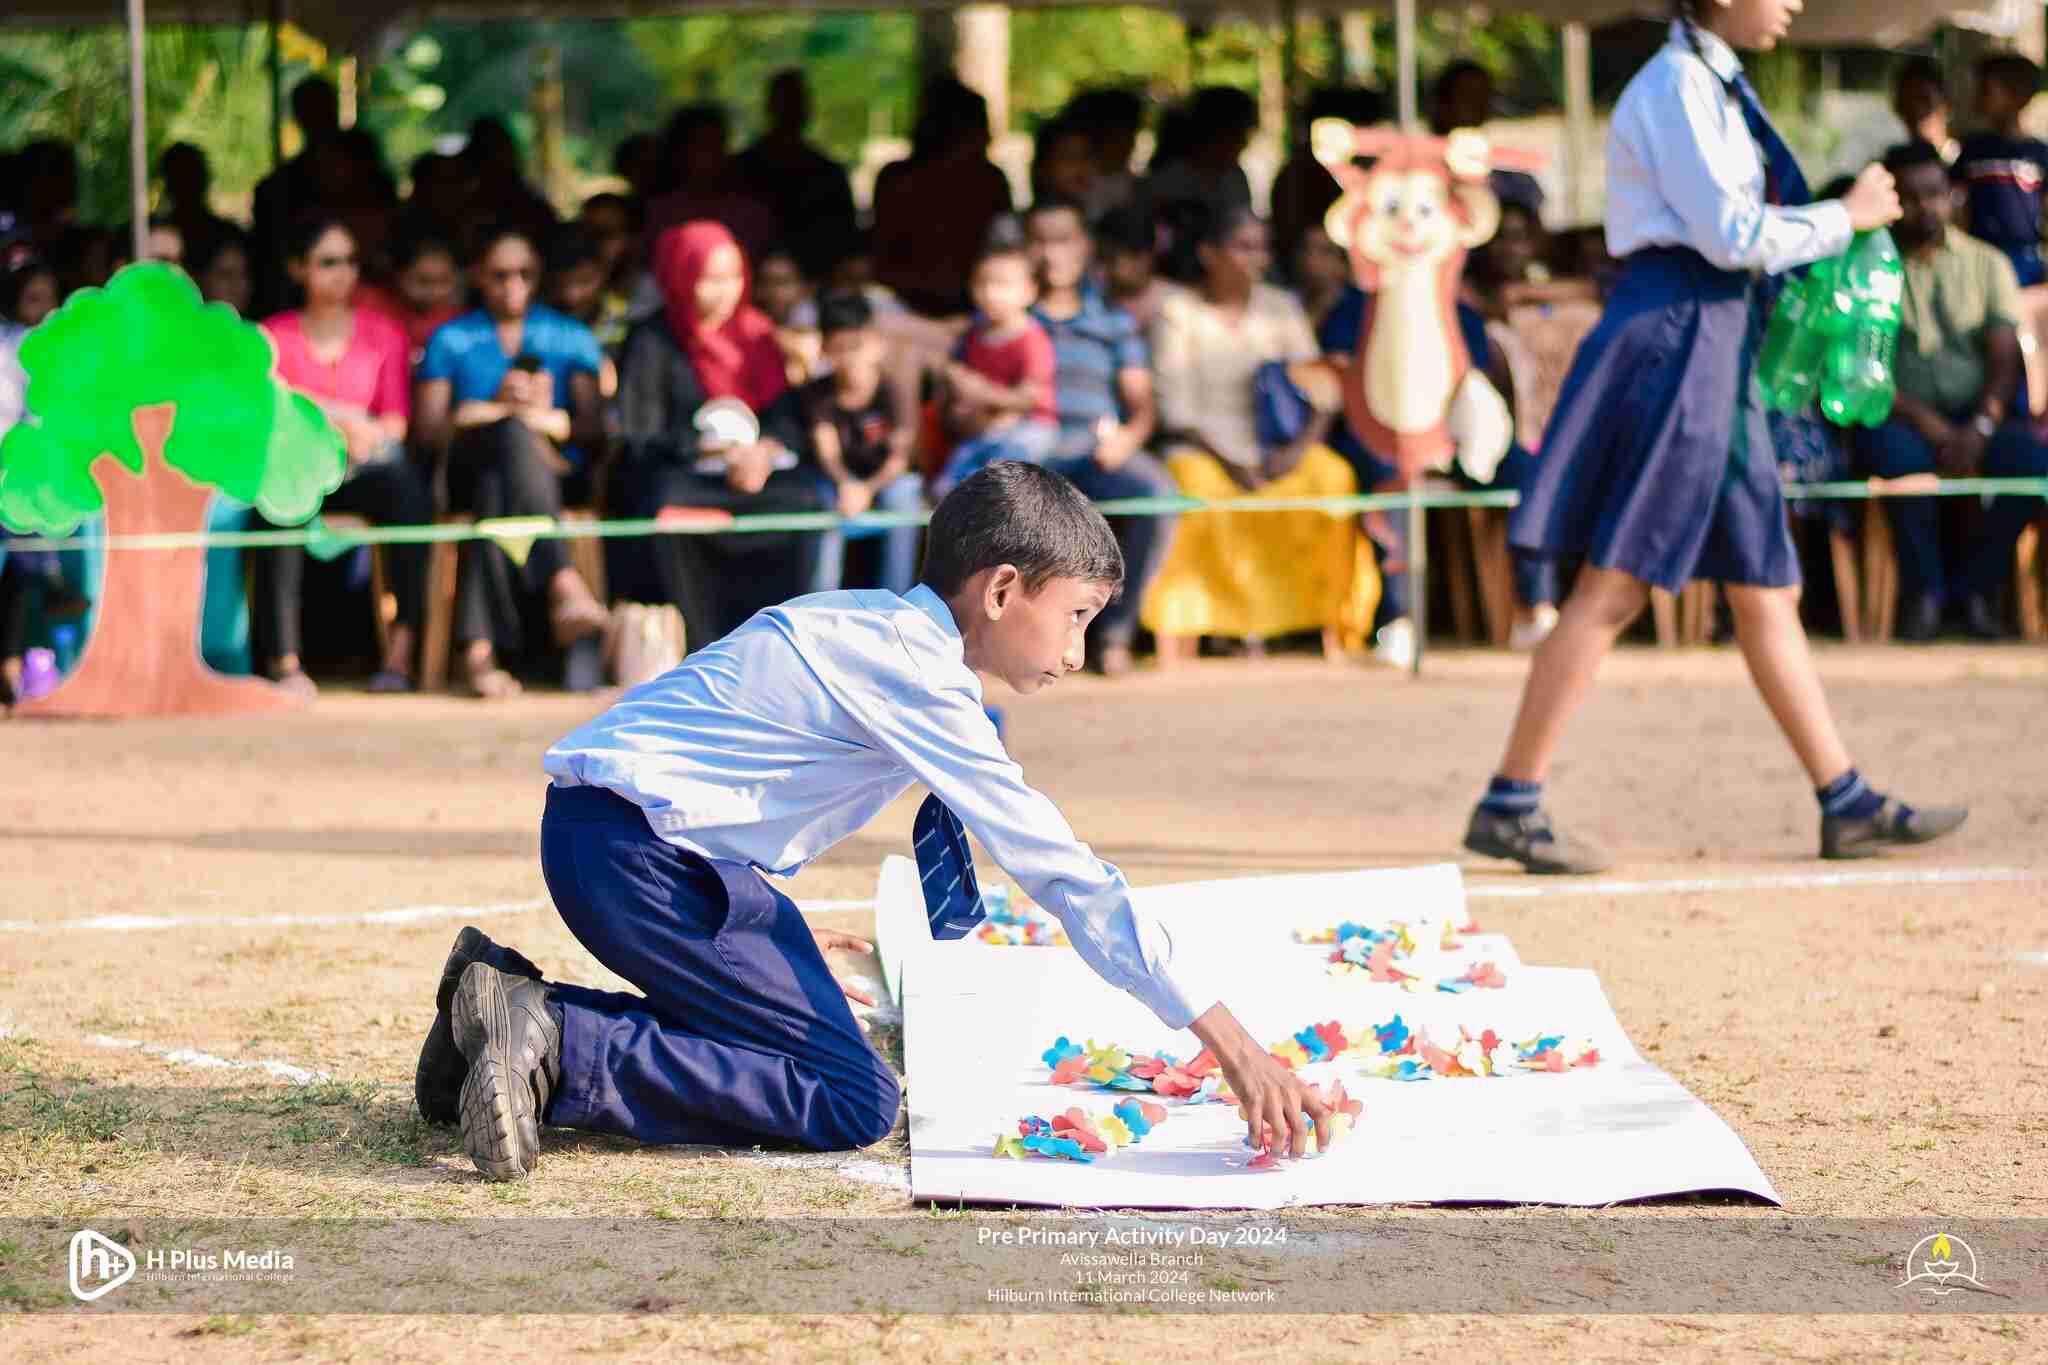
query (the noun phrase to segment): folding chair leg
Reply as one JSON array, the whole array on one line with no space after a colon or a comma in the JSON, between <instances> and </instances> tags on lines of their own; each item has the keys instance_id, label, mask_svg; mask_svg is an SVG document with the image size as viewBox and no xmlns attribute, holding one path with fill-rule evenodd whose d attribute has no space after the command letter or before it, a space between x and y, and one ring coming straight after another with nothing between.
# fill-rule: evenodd
<instances>
[{"instance_id":1,"label":"folding chair leg","mask_svg":"<svg viewBox=\"0 0 2048 1365\"><path fill-rule=\"evenodd\" d=\"M370 592L373 611L373 621L379 668L383 667L383 660L388 657L390 633L396 620L397 606L395 595L390 591L387 578L384 545L372 545L370 549Z\"/></svg>"},{"instance_id":2,"label":"folding chair leg","mask_svg":"<svg viewBox=\"0 0 2048 1365\"><path fill-rule=\"evenodd\" d=\"M430 542L426 596L417 667L421 691L439 691L447 685L455 607L459 544L452 541Z\"/></svg>"},{"instance_id":3,"label":"folding chair leg","mask_svg":"<svg viewBox=\"0 0 2048 1365\"><path fill-rule=\"evenodd\" d=\"M1473 564L1463 521L1453 509L1431 509L1426 515L1427 534L1436 537L1431 558L1443 565L1454 639L1462 643L1478 640L1480 629L1476 604L1477 593L1473 580Z\"/></svg>"},{"instance_id":4,"label":"folding chair leg","mask_svg":"<svg viewBox=\"0 0 2048 1365\"><path fill-rule=\"evenodd\" d=\"M1845 531L1830 528L1829 546L1844 638L1848 643L1861 643L1865 637L1861 576L1858 571L1854 543Z\"/></svg>"},{"instance_id":5,"label":"folding chair leg","mask_svg":"<svg viewBox=\"0 0 2048 1365\"><path fill-rule=\"evenodd\" d=\"M2015 546L2015 585L2020 631L2023 639L2034 642L2048 641L2048 614L2044 614L2043 558L2041 551L2043 521L2037 521L2023 530Z\"/></svg>"},{"instance_id":6,"label":"folding chair leg","mask_svg":"<svg viewBox=\"0 0 2048 1365\"><path fill-rule=\"evenodd\" d=\"M1661 647L1674 648L1680 643L1678 603L1677 596L1663 589L1654 587L1649 591L1657 641Z\"/></svg>"},{"instance_id":7,"label":"folding chair leg","mask_svg":"<svg viewBox=\"0 0 2048 1365\"><path fill-rule=\"evenodd\" d=\"M1688 645L1706 644L1711 638L1716 589L1715 584L1709 581L1692 581L1683 588L1680 595L1681 643Z\"/></svg>"},{"instance_id":8,"label":"folding chair leg","mask_svg":"<svg viewBox=\"0 0 2048 1365\"><path fill-rule=\"evenodd\" d=\"M1507 515L1499 509L1473 507L1465 509L1468 533L1472 546L1479 595L1489 643L1496 648L1505 648L1509 641L1516 608L1511 556L1507 541Z\"/></svg>"},{"instance_id":9,"label":"folding chair leg","mask_svg":"<svg viewBox=\"0 0 2048 1365\"><path fill-rule=\"evenodd\" d=\"M1888 642L1892 638L1897 604L1898 582L1897 560L1888 515L1876 500L1864 504L1863 549L1865 592L1864 620L1871 639L1877 642Z\"/></svg>"}]
</instances>

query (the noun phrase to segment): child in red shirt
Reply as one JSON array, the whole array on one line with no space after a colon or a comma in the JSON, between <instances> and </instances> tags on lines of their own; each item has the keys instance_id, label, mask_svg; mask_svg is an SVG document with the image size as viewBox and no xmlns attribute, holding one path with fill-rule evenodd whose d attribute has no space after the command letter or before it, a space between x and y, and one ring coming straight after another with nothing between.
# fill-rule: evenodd
<instances>
[{"instance_id":1,"label":"child in red shirt","mask_svg":"<svg viewBox=\"0 0 2048 1365\"><path fill-rule=\"evenodd\" d=\"M971 288L978 312L977 320L957 346L946 373L946 429L957 441L930 494L935 502L959 482L991 462L1008 459L1039 463L1055 449L1058 431L1054 401L1055 351L1049 335L1028 312L1037 295L1033 267L1023 247L1005 244L987 249L975 266Z\"/></svg>"}]
</instances>

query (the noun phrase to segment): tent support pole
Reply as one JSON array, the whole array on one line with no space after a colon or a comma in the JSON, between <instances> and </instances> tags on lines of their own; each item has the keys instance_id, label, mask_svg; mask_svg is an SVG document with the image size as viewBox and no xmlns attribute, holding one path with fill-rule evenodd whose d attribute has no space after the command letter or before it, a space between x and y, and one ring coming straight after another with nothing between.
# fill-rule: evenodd
<instances>
[{"instance_id":1,"label":"tent support pole","mask_svg":"<svg viewBox=\"0 0 2048 1365\"><path fill-rule=\"evenodd\" d=\"M282 24L282 0L269 0L268 9L269 42L268 55L268 66L270 102L270 138L273 172L282 162L283 112L282 65L280 39L280 31Z\"/></svg>"},{"instance_id":2,"label":"tent support pole","mask_svg":"<svg viewBox=\"0 0 2048 1365\"><path fill-rule=\"evenodd\" d=\"M131 243L132 259L138 262L144 260L149 228L149 180L144 39L145 29L144 0L127 0L126 6L129 50L130 140L132 237Z\"/></svg>"},{"instance_id":3,"label":"tent support pole","mask_svg":"<svg viewBox=\"0 0 2048 1365\"><path fill-rule=\"evenodd\" d=\"M1398 113L1401 130L1411 133L1419 132L1417 0L1396 0L1395 7Z\"/></svg>"},{"instance_id":4,"label":"tent support pole","mask_svg":"<svg viewBox=\"0 0 2048 1365\"><path fill-rule=\"evenodd\" d=\"M1297 135L1304 130L1297 127L1300 116L1299 89L1300 69L1298 31L1299 19L1296 0L1281 0L1279 10L1283 27L1281 48L1282 70L1281 76L1282 110L1281 147L1291 148Z\"/></svg>"},{"instance_id":5,"label":"tent support pole","mask_svg":"<svg viewBox=\"0 0 2048 1365\"><path fill-rule=\"evenodd\" d=\"M1589 185L1592 109L1590 35L1585 23L1569 22L1562 26L1565 108L1565 134L1564 195L1569 223L1574 225L1586 221L1588 214L1586 191Z\"/></svg>"}]
</instances>

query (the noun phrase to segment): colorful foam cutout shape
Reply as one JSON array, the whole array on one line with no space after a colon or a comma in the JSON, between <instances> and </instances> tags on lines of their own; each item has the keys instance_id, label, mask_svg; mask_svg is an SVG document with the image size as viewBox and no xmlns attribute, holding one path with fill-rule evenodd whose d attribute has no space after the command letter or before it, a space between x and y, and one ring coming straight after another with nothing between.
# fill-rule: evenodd
<instances>
[{"instance_id":1,"label":"colorful foam cutout shape","mask_svg":"<svg viewBox=\"0 0 2048 1365\"><path fill-rule=\"evenodd\" d=\"M19 362L28 376L24 417L0 442L0 522L17 531L62 536L101 513L110 536L202 531L212 489L252 505L280 525L307 521L347 472L343 441L315 404L280 381L269 335L223 305L204 303L190 278L169 264L141 263L124 268L103 288L80 289L23 340ZM18 708L19 714L69 716L226 713L297 707L304 702L264 681L221 676L203 664L198 641L205 550L193 548L109 551L96 623L76 669L54 693Z\"/></svg>"},{"instance_id":2,"label":"colorful foam cutout shape","mask_svg":"<svg viewBox=\"0 0 2048 1365\"><path fill-rule=\"evenodd\" d=\"M1018 1120L1015 1134L999 1133L992 1149L995 1156L1022 1160L1032 1156L1090 1164L1098 1157L1114 1157L1120 1150L1143 1139L1167 1119L1166 1107L1127 1097L1105 1114L1091 1113L1077 1106L1048 1118L1031 1114Z\"/></svg>"},{"instance_id":3,"label":"colorful foam cutout shape","mask_svg":"<svg viewBox=\"0 0 2048 1365\"><path fill-rule=\"evenodd\" d=\"M1091 1039L1085 1048L1063 1036L1041 1054L1055 1085L1089 1085L1101 1090L1147 1092L1166 1098L1200 1102L1224 1098L1226 1091L1215 1056L1207 1048L1184 1065L1171 1054L1144 1054L1114 1044L1098 1045Z\"/></svg>"},{"instance_id":4,"label":"colorful foam cutout shape","mask_svg":"<svg viewBox=\"0 0 2048 1365\"><path fill-rule=\"evenodd\" d=\"M977 928L975 936L983 942L1004 946L1069 946L1069 940L1057 920L1042 912L1026 907L1013 907L1006 903L990 905L987 916Z\"/></svg>"},{"instance_id":5,"label":"colorful foam cutout shape","mask_svg":"<svg viewBox=\"0 0 2048 1365\"><path fill-rule=\"evenodd\" d=\"M1347 921L1328 929L1295 932L1296 942L1334 945L1328 957L1328 972L1332 975L1400 985L1413 993L1430 989L1429 982L1396 964L1415 955L1416 943L1408 923L1395 922L1383 929ZM1506 987L1506 977L1492 961L1474 965L1461 976L1436 981L1434 990L1458 995L1472 989L1498 989ZM1462 947L1460 935L1478 932L1476 922L1456 928L1447 922L1440 931L1439 946L1446 952Z\"/></svg>"}]
</instances>

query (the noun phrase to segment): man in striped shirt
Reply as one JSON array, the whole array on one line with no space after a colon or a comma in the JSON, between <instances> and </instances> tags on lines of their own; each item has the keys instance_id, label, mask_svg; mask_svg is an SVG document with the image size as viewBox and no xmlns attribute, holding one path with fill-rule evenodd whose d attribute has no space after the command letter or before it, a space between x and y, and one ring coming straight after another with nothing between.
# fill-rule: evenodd
<instances>
[{"instance_id":1,"label":"man in striped shirt","mask_svg":"<svg viewBox=\"0 0 2048 1365\"><path fill-rule=\"evenodd\" d=\"M2019 122L2021 112L2038 91L2040 71L2029 59L2016 53L1998 53L1979 63L1976 111L1989 127L1964 140L1956 170L1965 190L1969 233L2003 251L2012 263L2021 287L2044 282L2041 242L2043 188L2048 179L2048 143L2022 134Z\"/></svg>"},{"instance_id":2,"label":"man in striped shirt","mask_svg":"<svg viewBox=\"0 0 2048 1365\"><path fill-rule=\"evenodd\" d=\"M1051 337L1056 357L1054 404L1061 434L1054 455L1045 462L1097 500L1173 496L1178 491L1163 465L1144 449L1157 427L1149 349L1131 314L1103 299L1087 282L1094 247L1080 204L1047 195L1028 212L1026 230L1041 292L1032 314ZM1092 663L1106 676L1121 675L1131 667L1131 642L1145 590L1163 563L1174 524L1172 517L1119 517L1114 523L1130 573L1123 595L1098 616L1090 649Z\"/></svg>"}]
</instances>

